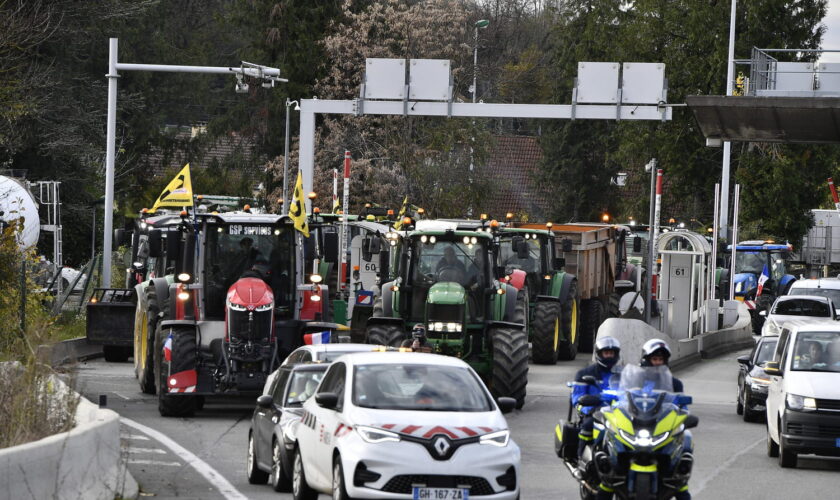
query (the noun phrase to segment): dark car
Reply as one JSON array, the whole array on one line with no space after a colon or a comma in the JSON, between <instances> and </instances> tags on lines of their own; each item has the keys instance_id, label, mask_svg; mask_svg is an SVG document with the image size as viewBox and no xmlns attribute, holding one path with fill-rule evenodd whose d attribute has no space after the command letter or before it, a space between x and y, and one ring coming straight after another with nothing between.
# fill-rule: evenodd
<instances>
[{"instance_id":1,"label":"dark car","mask_svg":"<svg viewBox=\"0 0 840 500\"><path fill-rule=\"evenodd\" d=\"M740 367L738 378L737 414L743 416L744 421L750 422L759 420L761 416L765 414L765 405L770 378L764 371L763 367L766 362L771 360L779 337L770 337L764 336L759 339L750 354L739 357L738 360Z\"/></svg>"},{"instance_id":2,"label":"dark car","mask_svg":"<svg viewBox=\"0 0 840 500\"><path fill-rule=\"evenodd\" d=\"M300 419L303 411L302 405L314 392L329 365L328 363L300 363L280 366L269 381L269 386L259 398L253 415L249 432L247 472L249 482L253 484L264 484L269 480L275 491L290 491L291 485L293 440L289 438L288 433L292 424Z\"/></svg>"}]
</instances>

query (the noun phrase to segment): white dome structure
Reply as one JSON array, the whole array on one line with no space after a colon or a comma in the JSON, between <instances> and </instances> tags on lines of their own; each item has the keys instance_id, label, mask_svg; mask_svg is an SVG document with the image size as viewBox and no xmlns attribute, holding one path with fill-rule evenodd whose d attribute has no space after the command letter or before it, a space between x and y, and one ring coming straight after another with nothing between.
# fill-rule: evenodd
<instances>
[{"instance_id":1,"label":"white dome structure","mask_svg":"<svg viewBox=\"0 0 840 500\"><path fill-rule=\"evenodd\" d=\"M37 244L40 231L40 224L37 201L26 186L18 180L10 177L0 175L0 221L10 224L16 221L22 221L23 228L18 237L20 248L27 249Z\"/></svg>"}]
</instances>

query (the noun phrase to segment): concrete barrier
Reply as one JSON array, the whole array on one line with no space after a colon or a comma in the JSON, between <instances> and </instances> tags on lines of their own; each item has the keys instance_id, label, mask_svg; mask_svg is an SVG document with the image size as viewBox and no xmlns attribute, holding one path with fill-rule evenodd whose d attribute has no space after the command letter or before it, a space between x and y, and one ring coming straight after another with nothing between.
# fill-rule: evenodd
<instances>
[{"instance_id":1,"label":"concrete barrier","mask_svg":"<svg viewBox=\"0 0 840 500\"><path fill-rule=\"evenodd\" d=\"M37 349L37 355L38 359L55 367L64 364L96 358L102 356L102 346L89 344L86 337L80 337L47 345L39 345Z\"/></svg>"},{"instance_id":2,"label":"concrete barrier","mask_svg":"<svg viewBox=\"0 0 840 500\"><path fill-rule=\"evenodd\" d=\"M50 436L37 441L0 450L0 499L93 499L112 500L116 498L135 498L139 495L138 485L127 469L121 453L119 432L120 428L119 415L111 410L102 409L81 397L76 414L76 425L70 431ZM70 390L59 379L55 378L56 384Z\"/></svg>"},{"instance_id":3,"label":"concrete barrier","mask_svg":"<svg viewBox=\"0 0 840 500\"><path fill-rule=\"evenodd\" d=\"M697 362L702 358L708 358L718 356L727 352L752 346L754 342L751 327L749 311L742 303L738 303L738 318L731 327L702 334L689 339L675 339L638 319L609 318L603 322L598 331L596 338L611 336L617 339L621 344L621 352L622 364L640 362L642 347L647 340L657 338L667 342L672 352L670 367L676 370Z\"/></svg>"}]
</instances>

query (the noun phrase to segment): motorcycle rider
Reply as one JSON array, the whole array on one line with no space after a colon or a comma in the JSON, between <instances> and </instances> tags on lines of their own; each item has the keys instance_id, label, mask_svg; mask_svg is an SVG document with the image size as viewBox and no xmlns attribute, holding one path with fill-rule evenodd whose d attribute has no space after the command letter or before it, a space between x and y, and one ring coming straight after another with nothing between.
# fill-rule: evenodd
<instances>
[{"instance_id":1,"label":"motorcycle rider","mask_svg":"<svg viewBox=\"0 0 840 500\"><path fill-rule=\"evenodd\" d=\"M668 365L671 354L670 348L666 342L660 339L655 338L647 341L643 346L640 364L643 367ZM672 375L673 385L673 392L678 393L684 392L684 387L682 381Z\"/></svg>"},{"instance_id":2,"label":"motorcycle rider","mask_svg":"<svg viewBox=\"0 0 840 500\"><path fill-rule=\"evenodd\" d=\"M580 398L588 394L599 396L603 390L608 389L613 368L619 360L621 347L618 340L609 336L605 336L596 340L595 347L595 356L596 362L578 371L575 378L575 382L583 382L583 377L592 376L598 381L597 385L575 385L572 394L572 404L577 405ZM582 455L586 445L593 440L593 433L594 421L592 414L596 407L582 407L581 412L584 416L581 421L579 430L578 457Z\"/></svg>"}]
</instances>

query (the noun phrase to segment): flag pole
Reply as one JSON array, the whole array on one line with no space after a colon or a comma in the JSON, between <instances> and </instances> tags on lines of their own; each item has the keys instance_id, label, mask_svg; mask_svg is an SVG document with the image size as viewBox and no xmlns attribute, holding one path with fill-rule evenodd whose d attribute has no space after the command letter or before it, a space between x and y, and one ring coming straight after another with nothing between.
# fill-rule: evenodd
<instances>
[{"instance_id":1,"label":"flag pole","mask_svg":"<svg viewBox=\"0 0 840 500\"><path fill-rule=\"evenodd\" d=\"M342 222L341 240L340 273L341 285L338 291L344 294L349 302L349 298L347 280L347 251L349 235L348 232L349 198L351 159L351 152L347 149L344 154L344 183L343 187Z\"/></svg>"}]
</instances>

